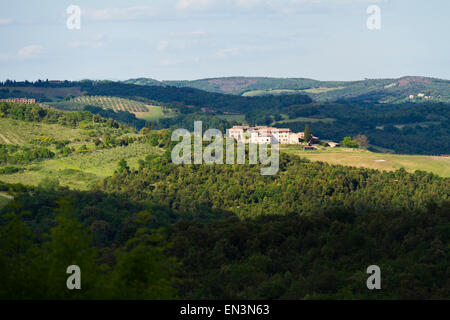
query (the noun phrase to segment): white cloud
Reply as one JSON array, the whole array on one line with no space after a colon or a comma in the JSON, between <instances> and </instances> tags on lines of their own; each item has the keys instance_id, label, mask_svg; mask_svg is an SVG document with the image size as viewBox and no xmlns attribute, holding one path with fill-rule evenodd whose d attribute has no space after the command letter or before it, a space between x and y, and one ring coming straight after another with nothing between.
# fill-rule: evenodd
<instances>
[{"instance_id":1,"label":"white cloud","mask_svg":"<svg viewBox=\"0 0 450 320\"><path fill-rule=\"evenodd\" d=\"M163 66L171 66L176 65L180 63L180 61L173 59L167 58L169 59L164 59L160 60L160 64Z\"/></svg>"},{"instance_id":2,"label":"white cloud","mask_svg":"<svg viewBox=\"0 0 450 320\"><path fill-rule=\"evenodd\" d=\"M169 41L165 40L161 41L157 44L157 49L160 53L161 52L167 49L169 45Z\"/></svg>"},{"instance_id":3,"label":"white cloud","mask_svg":"<svg viewBox=\"0 0 450 320\"><path fill-rule=\"evenodd\" d=\"M8 25L12 23L13 21L12 19L8 18L0 18L0 25Z\"/></svg>"},{"instance_id":4,"label":"white cloud","mask_svg":"<svg viewBox=\"0 0 450 320\"><path fill-rule=\"evenodd\" d=\"M186 9L194 7L199 7L206 6L215 1L213 0L179 0L176 5L176 8L180 10Z\"/></svg>"},{"instance_id":5,"label":"white cloud","mask_svg":"<svg viewBox=\"0 0 450 320\"><path fill-rule=\"evenodd\" d=\"M389 0L178 0L176 7L178 10L197 9L202 9L215 7L219 7L229 9L250 9L258 7L280 12L291 11L298 8L299 5L314 4L330 5L343 4L357 4L386 2Z\"/></svg>"},{"instance_id":6,"label":"white cloud","mask_svg":"<svg viewBox=\"0 0 450 320\"><path fill-rule=\"evenodd\" d=\"M241 53L241 49L235 47L233 48L228 48L217 51L214 55L215 58L223 59L231 56L235 56L240 54Z\"/></svg>"},{"instance_id":7,"label":"white cloud","mask_svg":"<svg viewBox=\"0 0 450 320\"><path fill-rule=\"evenodd\" d=\"M32 58L36 56L43 51L43 46L39 45L29 45L20 49L17 54L18 54L19 57L26 58Z\"/></svg>"},{"instance_id":8,"label":"white cloud","mask_svg":"<svg viewBox=\"0 0 450 320\"><path fill-rule=\"evenodd\" d=\"M191 32L171 32L168 34L172 37L199 37L206 36L210 35L206 32L202 31L193 31Z\"/></svg>"},{"instance_id":9,"label":"white cloud","mask_svg":"<svg viewBox=\"0 0 450 320\"><path fill-rule=\"evenodd\" d=\"M79 47L86 47L97 48L101 48L105 45L104 44L103 42L91 41L72 41L74 42L69 42L68 45L70 47L78 48Z\"/></svg>"},{"instance_id":10,"label":"white cloud","mask_svg":"<svg viewBox=\"0 0 450 320\"><path fill-rule=\"evenodd\" d=\"M101 21L124 20L132 20L136 19L152 17L156 14L154 9L150 6L133 6L135 7L117 8L91 9L82 9L82 16L90 20L95 21Z\"/></svg>"}]
</instances>

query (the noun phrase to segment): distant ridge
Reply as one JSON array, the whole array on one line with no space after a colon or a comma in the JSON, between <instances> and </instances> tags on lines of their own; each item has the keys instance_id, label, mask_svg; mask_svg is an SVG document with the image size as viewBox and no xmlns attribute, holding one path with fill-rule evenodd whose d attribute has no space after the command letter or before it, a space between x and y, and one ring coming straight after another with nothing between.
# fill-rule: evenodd
<instances>
[{"instance_id":1,"label":"distant ridge","mask_svg":"<svg viewBox=\"0 0 450 320\"><path fill-rule=\"evenodd\" d=\"M400 78L370 79L351 81L322 81L305 78L282 78L260 77L235 77L209 78L189 81L185 80L163 81L147 78L130 79L123 82L130 84L157 86L189 87L216 93L251 96L291 94L301 92L306 93L316 100L321 101L336 101L341 99L382 103L424 102L428 101L450 103L450 80L418 76L405 76Z\"/></svg>"}]
</instances>

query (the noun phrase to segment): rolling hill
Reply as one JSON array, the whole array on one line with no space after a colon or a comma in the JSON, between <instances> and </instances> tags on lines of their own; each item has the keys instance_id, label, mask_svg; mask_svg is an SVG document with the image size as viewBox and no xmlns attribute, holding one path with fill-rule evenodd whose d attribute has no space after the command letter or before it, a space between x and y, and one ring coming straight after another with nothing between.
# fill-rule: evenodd
<instances>
[{"instance_id":1,"label":"rolling hill","mask_svg":"<svg viewBox=\"0 0 450 320\"><path fill-rule=\"evenodd\" d=\"M276 95L300 93L305 93L311 96L316 101L336 101L342 99L378 103L401 103L406 102L421 103L425 101L442 102L450 102L450 81L434 78L407 76L396 79L369 79L358 81L321 81L303 78L275 78L241 77L215 78L190 81L159 81L147 78L131 79L124 83L143 85L189 87L212 92L248 96ZM415 95L411 100L410 95ZM424 97L418 97L421 93Z\"/></svg>"}]
</instances>

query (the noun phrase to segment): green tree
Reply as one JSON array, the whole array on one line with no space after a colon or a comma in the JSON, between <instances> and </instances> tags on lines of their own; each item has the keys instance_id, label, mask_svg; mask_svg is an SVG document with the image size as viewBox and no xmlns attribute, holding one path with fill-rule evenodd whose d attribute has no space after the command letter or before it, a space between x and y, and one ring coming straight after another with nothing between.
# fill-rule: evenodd
<instances>
[{"instance_id":1,"label":"green tree","mask_svg":"<svg viewBox=\"0 0 450 320\"><path fill-rule=\"evenodd\" d=\"M167 258L163 251L169 246L161 244L163 237L159 232L145 227L152 218L151 213L144 211L137 214L136 221L141 227L132 239L128 240L124 247L119 249L117 253L117 264L108 279L109 287L108 291L112 299L172 299L176 298L176 291L173 286L176 280L174 276L178 268L175 258Z\"/></svg>"},{"instance_id":2,"label":"green tree","mask_svg":"<svg viewBox=\"0 0 450 320\"><path fill-rule=\"evenodd\" d=\"M304 141L308 144L312 137L311 131L310 124L306 124L305 126L304 135Z\"/></svg>"},{"instance_id":3,"label":"green tree","mask_svg":"<svg viewBox=\"0 0 450 320\"><path fill-rule=\"evenodd\" d=\"M34 248L33 241L33 234L28 226L22 221L22 217L28 213L23 213L17 214L9 213L1 217L8 222L0 228L0 299L36 299L40 296L31 292L37 285L32 260L33 260L32 253Z\"/></svg>"},{"instance_id":4,"label":"green tree","mask_svg":"<svg viewBox=\"0 0 450 320\"><path fill-rule=\"evenodd\" d=\"M58 200L59 207L56 211L58 214L56 218L57 226L51 229L48 238L50 240L42 245L41 256L38 261L41 262L39 273L43 273L43 281L41 290L43 298L50 299L91 299L96 297L97 284L99 279L99 272L96 262L97 251L92 247L92 237L88 233L86 229L78 220L73 217L72 199L62 198ZM68 290L66 283L67 279L70 275L66 273L67 268L72 265L76 265L80 267L81 271L81 290Z\"/></svg>"},{"instance_id":5,"label":"green tree","mask_svg":"<svg viewBox=\"0 0 450 320\"><path fill-rule=\"evenodd\" d=\"M344 147L353 148L358 148L358 144L356 140L354 140L350 137L344 137L343 141L341 143Z\"/></svg>"},{"instance_id":6,"label":"green tree","mask_svg":"<svg viewBox=\"0 0 450 320\"><path fill-rule=\"evenodd\" d=\"M128 165L126 160L125 159L121 159L118 164L119 165L118 172L121 173L125 172L129 173L130 171L130 169Z\"/></svg>"}]
</instances>

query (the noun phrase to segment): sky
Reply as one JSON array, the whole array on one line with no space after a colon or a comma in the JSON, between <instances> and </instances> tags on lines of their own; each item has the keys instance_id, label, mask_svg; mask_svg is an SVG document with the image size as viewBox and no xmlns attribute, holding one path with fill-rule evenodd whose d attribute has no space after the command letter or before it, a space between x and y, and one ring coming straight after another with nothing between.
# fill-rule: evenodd
<instances>
[{"instance_id":1,"label":"sky","mask_svg":"<svg viewBox=\"0 0 450 320\"><path fill-rule=\"evenodd\" d=\"M162 80L189 80L205 78L233 76L295 77L323 80L357 80L367 78L395 78L409 75L450 79L449 0L183 0L38 0L1 0L0 5L0 80L64 79L68 80L97 79L123 80L131 78L146 77ZM71 5L80 9L78 29L76 11L67 11ZM379 28L369 28L367 21L379 23ZM367 9L374 6L379 9L379 16Z\"/></svg>"}]
</instances>

